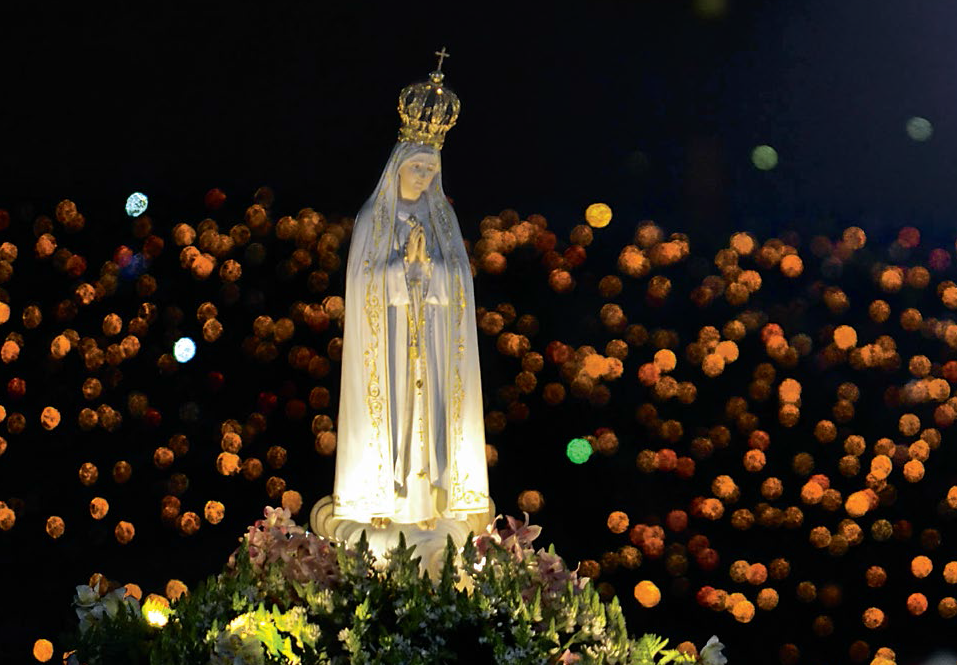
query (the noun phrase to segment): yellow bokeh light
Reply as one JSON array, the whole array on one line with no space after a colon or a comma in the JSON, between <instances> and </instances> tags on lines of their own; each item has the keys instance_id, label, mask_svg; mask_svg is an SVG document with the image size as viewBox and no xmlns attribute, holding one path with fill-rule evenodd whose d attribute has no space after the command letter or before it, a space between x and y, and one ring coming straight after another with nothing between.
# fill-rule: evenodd
<instances>
[{"instance_id":1,"label":"yellow bokeh light","mask_svg":"<svg viewBox=\"0 0 957 665\"><path fill-rule=\"evenodd\" d=\"M733 604L730 611L736 620L741 623L749 623L754 618L755 612L755 606L749 601L745 600L741 600Z\"/></svg>"},{"instance_id":2,"label":"yellow bokeh light","mask_svg":"<svg viewBox=\"0 0 957 665\"><path fill-rule=\"evenodd\" d=\"M602 228L606 226L610 223L612 216L612 210L607 204L598 202L589 205L585 213L585 218L588 224L595 228Z\"/></svg>"},{"instance_id":3,"label":"yellow bokeh light","mask_svg":"<svg viewBox=\"0 0 957 665\"><path fill-rule=\"evenodd\" d=\"M133 583L129 583L124 586L126 593L125 597L131 597L138 601L141 600L143 595L141 587L138 585Z\"/></svg>"},{"instance_id":4,"label":"yellow bokeh light","mask_svg":"<svg viewBox=\"0 0 957 665\"><path fill-rule=\"evenodd\" d=\"M224 505L220 501L209 500L204 507L204 514L207 521L211 524L219 524L224 517L225 509Z\"/></svg>"},{"instance_id":5,"label":"yellow bokeh light","mask_svg":"<svg viewBox=\"0 0 957 665\"><path fill-rule=\"evenodd\" d=\"M723 356L717 353L713 353L706 355L702 363L702 369L706 376L713 378L722 373L726 364Z\"/></svg>"},{"instance_id":6,"label":"yellow bokeh light","mask_svg":"<svg viewBox=\"0 0 957 665\"><path fill-rule=\"evenodd\" d=\"M607 526L610 531L615 534L619 534L623 533L628 529L629 523L629 519L627 514L621 511L614 511L607 517Z\"/></svg>"},{"instance_id":7,"label":"yellow bokeh light","mask_svg":"<svg viewBox=\"0 0 957 665\"><path fill-rule=\"evenodd\" d=\"M142 607L142 613L147 622L152 626L158 628L164 627L168 622L171 611L169 607L169 603L164 597L154 594L150 594L147 598Z\"/></svg>"},{"instance_id":8,"label":"yellow bokeh light","mask_svg":"<svg viewBox=\"0 0 957 665\"><path fill-rule=\"evenodd\" d=\"M857 332L850 326L846 325L842 325L835 328L833 336L835 345L842 350L847 350L856 346L858 339Z\"/></svg>"},{"instance_id":9,"label":"yellow bokeh light","mask_svg":"<svg viewBox=\"0 0 957 665\"><path fill-rule=\"evenodd\" d=\"M655 353L653 361L654 365L660 370L664 372L669 372L675 369L677 361L676 355L669 349L661 349Z\"/></svg>"},{"instance_id":10,"label":"yellow bokeh light","mask_svg":"<svg viewBox=\"0 0 957 665\"><path fill-rule=\"evenodd\" d=\"M652 582L648 580L642 580L634 588L634 596L643 607L648 608L655 607L661 601L661 593L657 586Z\"/></svg>"},{"instance_id":11,"label":"yellow bokeh light","mask_svg":"<svg viewBox=\"0 0 957 665\"><path fill-rule=\"evenodd\" d=\"M715 352L723 358L726 363L731 363L736 361L739 356L739 349L736 343L730 340L725 340L718 343L715 348Z\"/></svg>"},{"instance_id":12,"label":"yellow bokeh light","mask_svg":"<svg viewBox=\"0 0 957 665\"><path fill-rule=\"evenodd\" d=\"M50 516L46 523L46 532L51 538L56 539L60 538L63 534L65 530L65 523L63 519L58 516Z\"/></svg>"},{"instance_id":13,"label":"yellow bokeh light","mask_svg":"<svg viewBox=\"0 0 957 665\"><path fill-rule=\"evenodd\" d=\"M171 602L175 602L185 595L188 595L189 591L187 586L182 581L175 579L170 579L167 583L165 589L165 595Z\"/></svg>"},{"instance_id":14,"label":"yellow bokeh light","mask_svg":"<svg viewBox=\"0 0 957 665\"><path fill-rule=\"evenodd\" d=\"M32 652L34 657L38 662L45 663L50 661L53 656L54 650L52 642L46 639L38 639L34 644Z\"/></svg>"},{"instance_id":15,"label":"yellow bokeh light","mask_svg":"<svg viewBox=\"0 0 957 665\"><path fill-rule=\"evenodd\" d=\"M517 502L519 509L532 514L539 512L544 506L544 498L541 492L537 490L524 490L519 494Z\"/></svg>"},{"instance_id":16,"label":"yellow bokeh light","mask_svg":"<svg viewBox=\"0 0 957 665\"><path fill-rule=\"evenodd\" d=\"M125 521L119 521L114 530L114 534L118 542L124 545L129 543L135 535L135 529L132 523Z\"/></svg>"}]
</instances>

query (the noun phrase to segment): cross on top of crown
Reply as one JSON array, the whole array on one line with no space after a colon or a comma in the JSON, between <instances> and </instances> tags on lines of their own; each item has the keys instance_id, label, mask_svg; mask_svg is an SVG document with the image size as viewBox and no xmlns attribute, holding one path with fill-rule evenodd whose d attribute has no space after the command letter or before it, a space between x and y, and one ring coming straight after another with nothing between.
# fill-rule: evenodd
<instances>
[{"instance_id":1,"label":"cross on top of crown","mask_svg":"<svg viewBox=\"0 0 957 665\"><path fill-rule=\"evenodd\" d=\"M435 54L439 59L438 66L436 71L441 72L443 62L446 57L450 57L450 54L446 51L444 45L441 51L435 52Z\"/></svg>"}]
</instances>

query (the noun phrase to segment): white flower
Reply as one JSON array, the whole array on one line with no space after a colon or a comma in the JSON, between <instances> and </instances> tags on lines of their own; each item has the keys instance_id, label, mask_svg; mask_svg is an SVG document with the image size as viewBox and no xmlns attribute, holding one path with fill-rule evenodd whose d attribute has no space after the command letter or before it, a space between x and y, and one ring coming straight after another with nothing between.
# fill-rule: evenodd
<instances>
[{"instance_id":1,"label":"white flower","mask_svg":"<svg viewBox=\"0 0 957 665\"><path fill-rule=\"evenodd\" d=\"M725 665L728 661L727 657L722 652L724 646L714 634L702 649L699 655L701 662L705 665Z\"/></svg>"},{"instance_id":2,"label":"white flower","mask_svg":"<svg viewBox=\"0 0 957 665\"><path fill-rule=\"evenodd\" d=\"M207 642L215 638L212 656L210 665L262 665L266 662L262 643L256 635L256 627L252 613L245 613L234 618L221 632L215 633L211 630L207 633Z\"/></svg>"},{"instance_id":3,"label":"white flower","mask_svg":"<svg viewBox=\"0 0 957 665\"><path fill-rule=\"evenodd\" d=\"M80 621L79 627L81 632L85 632L94 624L102 621L104 617L115 618L122 606L135 616L140 616L140 610L138 602L132 597L126 598L126 587L121 587L101 597L96 589L86 585L78 585L75 599L76 613Z\"/></svg>"},{"instance_id":4,"label":"white flower","mask_svg":"<svg viewBox=\"0 0 957 665\"><path fill-rule=\"evenodd\" d=\"M98 592L88 585L78 585L76 588L76 593L75 604L80 607L90 607L98 601L99 597Z\"/></svg>"},{"instance_id":5,"label":"white flower","mask_svg":"<svg viewBox=\"0 0 957 665\"><path fill-rule=\"evenodd\" d=\"M292 527L296 526L295 522L291 519L291 513L289 509L283 508L276 508L266 507L264 511L265 518L264 523L266 527Z\"/></svg>"},{"instance_id":6,"label":"white flower","mask_svg":"<svg viewBox=\"0 0 957 665\"><path fill-rule=\"evenodd\" d=\"M265 656L261 642L254 635L248 634L241 635L230 633L221 633L217 638L210 661L211 665L263 665L265 661Z\"/></svg>"},{"instance_id":7,"label":"white flower","mask_svg":"<svg viewBox=\"0 0 957 665\"><path fill-rule=\"evenodd\" d=\"M116 616L125 596L125 588L119 588L103 597L100 602L105 611L106 615L112 618Z\"/></svg>"}]
</instances>

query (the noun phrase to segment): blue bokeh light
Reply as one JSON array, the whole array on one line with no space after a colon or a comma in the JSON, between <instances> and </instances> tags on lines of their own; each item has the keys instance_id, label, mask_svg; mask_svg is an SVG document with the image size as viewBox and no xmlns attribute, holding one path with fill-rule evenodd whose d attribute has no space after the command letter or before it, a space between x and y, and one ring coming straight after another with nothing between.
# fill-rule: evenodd
<instances>
[{"instance_id":1,"label":"blue bokeh light","mask_svg":"<svg viewBox=\"0 0 957 665\"><path fill-rule=\"evenodd\" d=\"M138 252L132 256L126 264L121 267L120 274L123 278L128 280L135 279L145 273L148 267L148 260L143 254Z\"/></svg>"},{"instance_id":2,"label":"blue bokeh light","mask_svg":"<svg viewBox=\"0 0 957 665\"><path fill-rule=\"evenodd\" d=\"M148 197L144 194L139 192L135 192L127 198L125 209L127 213L130 217L137 217L143 214L146 210L148 206Z\"/></svg>"},{"instance_id":3,"label":"blue bokeh light","mask_svg":"<svg viewBox=\"0 0 957 665\"><path fill-rule=\"evenodd\" d=\"M182 337L175 342L174 347L174 356L178 362L183 363L187 362L195 356L196 348L195 344L192 339L186 337Z\"/></svg>"}]
</instances>

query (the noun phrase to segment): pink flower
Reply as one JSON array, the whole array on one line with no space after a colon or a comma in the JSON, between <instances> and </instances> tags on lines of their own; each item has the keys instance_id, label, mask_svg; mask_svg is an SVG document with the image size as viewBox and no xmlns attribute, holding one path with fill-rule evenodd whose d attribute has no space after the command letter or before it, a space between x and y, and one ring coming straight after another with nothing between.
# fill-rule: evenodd
<instances>
[{"instance_id":1,"label":"pink flower","mask_svg":"<svg viewBox=\"0 0 957 665\"><path fill-rule=\"evenodd\" d=\"M335 549L330 542L297 526L286 509L267 507L264 512L264 519L258 520L248 528L245 537L249 559L255 572L262 574L267 564L282 561L284 574L287 579L302 582L316 581L327 587L338 581L339 572ZM235 551L230 558L230 566L235 568L236 556Z\"/></svg>"},{"instance_id":2,"label":"pink flower","mask_svg":"<svg viewBox=\"0 0 957 665\"><path fill-rule=\"evenodd\" d=\"M501 544L501 538L497 535L499 534L487 533L473 537L473 543L479 556L484 559L492 543Z\"/></svg>"},{"instance_id":3,"label":"pink flower","mask_svg":"<svg viewBox=\"0 0 957 665\"><path fill-rule=\"evenodd\" d=\"M503 517L497 516L490 527L488 533L473 537L473 543L481 556L485 556L491 542L501 545L505 549L518 561L524 560L533 550L531 543L541 534L541 527L528 525L529 517L525 512L525 523L510 516L504 517L508 525L498 530L495 525Z\"/></svg>"},{"instance_id":4,"label":"pink flower","mask_svg":"<svg viewBox=\"0 0 957 665\"><path fill-rule=\"evenodd\" d=\"M499 535L502 539L503 543L514 537L516 543L523 549L531 548L531 544L540 534L543 527L536 525L532 527L529 523L530 519L528 513L524 512L526 521L522 522L510 516L505 517L508 526L498 530Z\"/></svg>"},{"instance_id":5,"label":"pink flower","mask_svg":"<svg viewBox=\"0 0 957 665\"><path fill-rule=\"evenodd\" d=\"M581 660L580 656L571 652L570 650L566 649L564 653L561 654L556 662L566 664L575 663Z\"/></svg>"}]
</instances>

